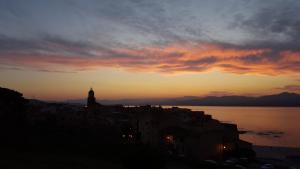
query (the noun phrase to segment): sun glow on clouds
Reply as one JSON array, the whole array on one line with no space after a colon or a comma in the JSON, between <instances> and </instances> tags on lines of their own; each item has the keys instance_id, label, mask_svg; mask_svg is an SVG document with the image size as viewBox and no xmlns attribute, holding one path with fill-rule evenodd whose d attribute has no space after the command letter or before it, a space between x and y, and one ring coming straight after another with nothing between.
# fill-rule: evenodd
<instances>
[{"instance_id":1,"label":"sun glow on clouds","mask_svg":"<svg viewBox=\"0 0 300 169\"><path fill-rule=\"evenodd\" d=\"M8 76L0 83L24 92L27 97L41 98L49 100L60 100L85 97L87 88L92 86L101 94L99 99L112 98L171 97L176 97L188 95L198 95L216 94L210 91L217 91L218 93L247 94L271 94L267 92L276 92L287 89L295 91L295 87L285 87L295 83L294 78L286 78L287 75L299 73L299 68L296 63L299 61L299 53L291 51L274 52L272 49L254 49L223 46L219 44L205 43L197 44L187 43L183 44L177 43L164 46L153 46L138 48L79 48L75 51L64 48L65 52L60 52L51 53L47 52L27 54L19 51L7 53L6 57L0 57L0 62L11 66L13 73L5 73L5 71L0 75ZM278 58L275 60L269 55L276 54ZM72 56L63 54L73 52ZM22 73L16 69L21 66ZM38 86L33 89L28 86ZM15 81L22 81L22 83L15 83ZM30 69L35 71L30 72Z\"/></svg>"},{"instance_id":2,"label":"sun glow on clouds","mask_svg":"<svg viewBox=\"0 0 300 169\"><path fill-rule=\"evenodd\" d=\"M200 43L196 44L190 43L176 43L163 46L156 46L136 48L99 48L95 47L86 49L87 48L73 48L69 49L65 47L57 47L61 52L52 53L42 52L44 53L36 52L28 53L20 51L6 53L5 57L0 57L0 62L3 64L27 67L31 68L51 70L54 71L67 69L73 71L79 71L95 69L102 67L118 67L127 70L133 71L156 72L164 74L173 74L191 72L201 72L213 70L219 70L225 72L241 74L263 74L267 75L294 74L299 72L299 63L300 53L291 51L275 51L271 49L249 48L241 48L230 46L222 46L221 44L205 43ZM275 55L277 59L273 59Z\"/></svg>"}]
</instances>

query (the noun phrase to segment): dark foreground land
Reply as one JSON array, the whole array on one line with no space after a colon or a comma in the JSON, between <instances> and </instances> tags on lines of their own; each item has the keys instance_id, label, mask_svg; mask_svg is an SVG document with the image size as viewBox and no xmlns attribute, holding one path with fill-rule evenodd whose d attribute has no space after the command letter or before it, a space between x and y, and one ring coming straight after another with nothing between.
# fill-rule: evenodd
<instances>
[{"instance_id":1,"label":"dark foreground land","mask_svg":"<svg viewBox=\"0 0 300 169\"><path fill-rule=\"evenodd\" d=\"M24 150L13 148L2 148L0 155L0 168L7 169L22 169L26 168L33 169L97 169L102 168L113 169L117 169L122 168L120 161L116 160L107 159L100 157L95 154L82 154L78 152L73 152L54 150L28 150L22 149Z\"/></svg>"},{"instance_id":2,"label":"dark foreground land","mask_svg":"<svg viewBox=\"0 0 300 169\"><path fill-rule=\"evenodd\" d=\"M124 160L130 160L127 158L133 158L129 161L136 164L129 168L156 168L153 163L157 162L158 158L150 155L147 156L147 160L142 158L146 155L140 152L138 157L128 154L122 157L122 153L114 154L118 152L112 151L108 152L104 155L103 149L99 151L99 148L91 149L81 149L69 147L56 148L52 147L11 147L1 147L0 156L0 168L11 169L21 169L25 168L36 169L100 169L120 169L125 168L124 164ZM207 169L205 168L214 169L226 169L237 168L241 169L245 168L252 169L259 169L266 164L272 164L274 168L283 169L290 169L299 168L300 164L300 159L295 156L291 156L274 157L273 154L279 154L278 151L283 151L282 148L276 147L271 148L263 146L255 147L259 156L256 160L249 162L244 162L242 165L240 160L236 161L235 164L230 164L226 160L215 163L202 161L202 162L193 163L179 159L164 159L164 163L159 164L166 169ZM286 153L291 152L294 154L299 151L299 149L293 148L284 148ZM234 159L230 160L234 161Z\"/></svg>"},{"instance_id":3,"label":"dark foreground land","mask_svg":"<svg viewBox=\"0 0 300 169\"><path fill-rule=\"evenodd\" d=\"M69 146L71 145L34 145L25 147L23 144L18 146L11 146L1 147L0 156L0 168L11 169L27 168L34 169L91 169L102 168L106 169L133 168L164 168L166 160L161 154L155 150L142 146L121 146L115 145L112 147L108 145L100 146L79 147L75 145Z\"/></svg>"}]
</instances>

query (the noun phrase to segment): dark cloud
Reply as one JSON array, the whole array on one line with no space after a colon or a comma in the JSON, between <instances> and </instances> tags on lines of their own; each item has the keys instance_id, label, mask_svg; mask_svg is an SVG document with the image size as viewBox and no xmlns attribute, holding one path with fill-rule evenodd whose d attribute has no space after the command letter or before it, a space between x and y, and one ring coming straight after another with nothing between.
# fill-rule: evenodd
<instances>
[{"instance_id":1,"label":"dark cloud","mask_svg":"<svg viewBox=\"0 0 300 169\"><path fill-rule=\"evenodd\" d=\"M253 64L262 62L262 61L264 58L260 56L251 55L247 55L249 56L246 56L239 58L238 59L246 63Z\"/></svg>"},{"instance_id":2,"label":"dark cloud","mask_svg":"<svg viewBox=\"0 0 300 169\"><path fill-rule=\"evenodd\" d=\"M300 17L296 17L300 15L300 5L299 1L275 1L275 2L258 8L258 10L251 15L247 17L237 14L235 18L234 27L239 28L251 34L252 36L252 40L249 40L246 44L246 46L258 48L270 48L276 50L287 50L300 51Z\"/></svg>"},{"instance_id":3,"label":"dark cloud","mask_svg":"<svg viewBox=\"0 0 300 169\"><path fill-rule=\"evenodd\" d=\"M220 64L219 66L223 68L228 71L232 72L237 73L239 72L243 74L244 73L248 71L251 71L251 68L244 67L240 66L237 66L233 64Z\"/></svg>"},{"instance_id":4,"label":"dark cloud","mask_svg":"<svg viewBox=\"0 0 300 169\"><path fill-rule=\"evenodd\" d=\"M187 65L209 65L217 62L218 60L218 58L213 56L209 56L207 57L201 58L199 59L186 61L184 64Z\"/></svg>"},{"instance_id":5,"label":"dark cloud","mask_svg":"<svg viewBox=\"0 0 300 169\"><path fill-rule=\"evenodd\" d=\"M40 48L39 45L40 47L39 43L31 41L21 40L10 38L4 35L0 35L0 51L3 52L8 52L16 50L30 50Z\"/></svg>"},{"instance_id":6,"label":"dark cloud","mask_svg":"<svg viewBox=\"0 0 300 169\"><path fill-rule=\"evenodd\" d=\"M225 91L212 91L208 93L207 96L229 96L234 95L234 93Z\"/></svg>"},{"instance_id":7,"label":"dark cloud","mask_svg":"<svg viewBox=\"0 0 300 169\"><path fill-rule=\"evenodd\" d=\"M83 49L87 49L91 47L87 43L70 41L57 37L49 36L44 36L39 39L20 39L8 37L4 35L0 35L0 50L1 52L5 52L32 51L42 50L47 51L56 51L61 49L59 48L63 48L66 50L72 51L76 49L77 48Z\"/></svg>"},{"instance_id":8,"label":"dark cloud","mask_svg":"<svg viewBox=\"0 0 300 169\"><path fill-rule=\"evenodd\" d=\"M286 86L278 88L276 88L276 89L284 91L285 91L300 92L300 85L286 85Z\"/></svg>"},{"instance_id":9,"label":"dark cloud","mask_svg":"<svg viewBox=\"0 0 300 169\"><path fill-rule=\"evenodd\" d=\"M255 135L260 137L271 138L269 139L279 138L283 137L286 133L285 133L281 131L244 131L246 132L245 134Z\"/></svg>"},{"instance_id":10,"label":"dark cloud","mask_svg":"<svg viewBox=\"0 0 300 169\"><path fill-rule=\"evenodd\" d=\"M28 70L34 71L46 72L57 73L76 73L76 71L72 71L60 70L51 69L39 68L33 68ZM3 66L4 65L0 65L0 70L4 70L2 71L8 70L10 70L25 71L29 69L27 68L17 67L5 65Z\"/></svg>"}]
</instances>

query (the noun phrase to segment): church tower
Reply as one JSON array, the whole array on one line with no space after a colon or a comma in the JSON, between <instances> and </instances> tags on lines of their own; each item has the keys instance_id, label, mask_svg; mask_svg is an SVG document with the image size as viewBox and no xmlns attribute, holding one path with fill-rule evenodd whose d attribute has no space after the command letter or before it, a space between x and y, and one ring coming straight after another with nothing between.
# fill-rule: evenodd
<instances>
[{"instance_id":1,"label":"church tower","mask_svg":"<svg viewBox=\"0 0 300 169\"><path fill-rule=\"evenodd\" d=\"M95 105L96 105L96 98L95 98L93 89L91 88L89 92L88 91L87 105L89 107Z\"/></svg>"}]
</instances>

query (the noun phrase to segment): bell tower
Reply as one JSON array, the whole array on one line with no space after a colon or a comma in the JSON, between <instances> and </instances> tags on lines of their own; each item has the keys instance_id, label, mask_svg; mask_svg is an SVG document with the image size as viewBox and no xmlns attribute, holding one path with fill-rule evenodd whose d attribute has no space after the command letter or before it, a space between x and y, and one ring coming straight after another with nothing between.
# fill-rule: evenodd
<instances>
[{"instance_id":1,"label":"bell tower","mask_svg":"<svg viewBox=\"0 0 300 169\"><path fill-rule=\"evenodd\" d=\"M91 88L89 92L88 91L87 105L89 107L96 104L96 98L95 98L93 89Z\"/></svg>"}]
</instances>

